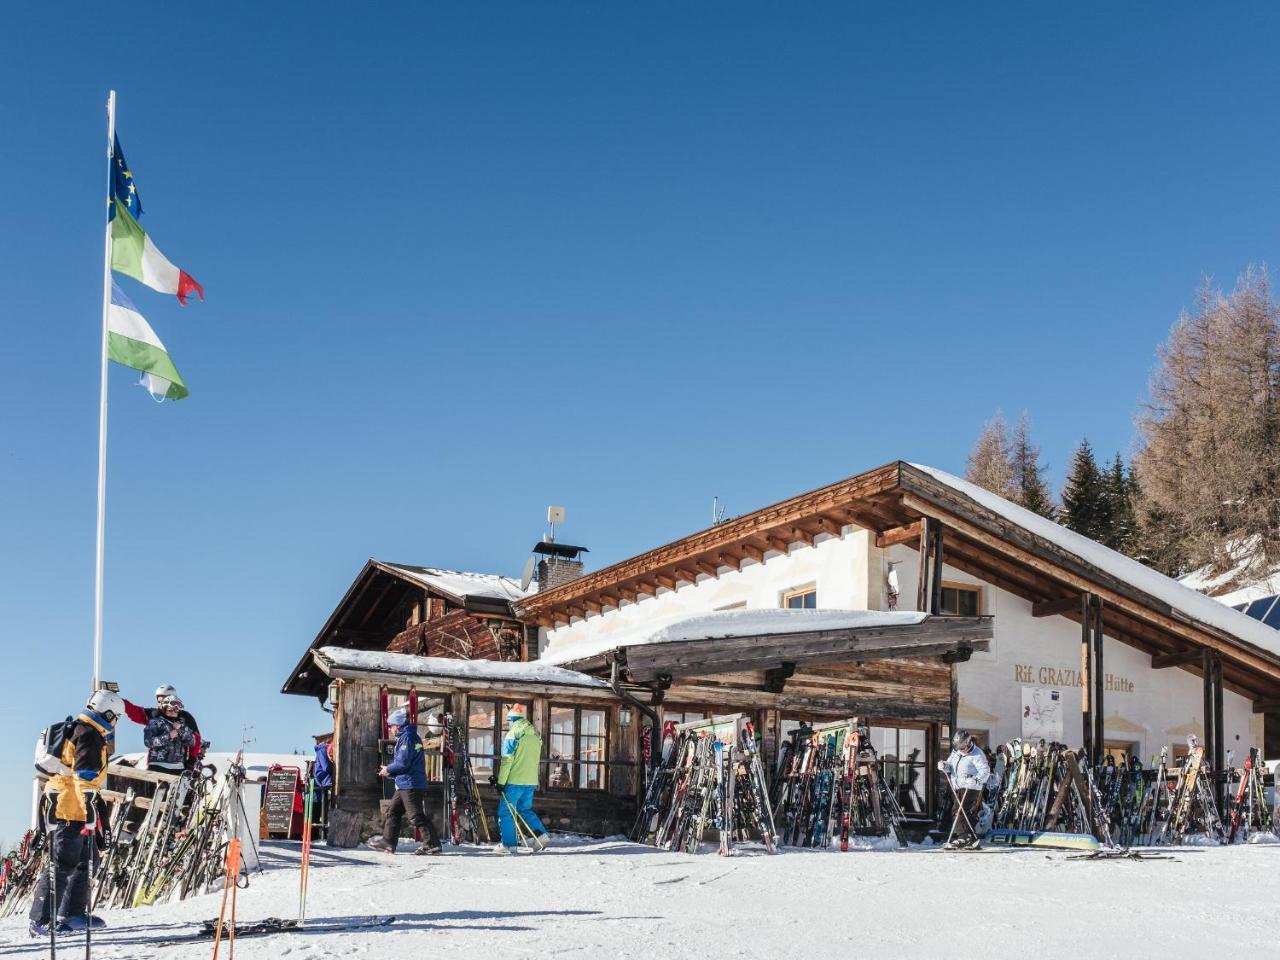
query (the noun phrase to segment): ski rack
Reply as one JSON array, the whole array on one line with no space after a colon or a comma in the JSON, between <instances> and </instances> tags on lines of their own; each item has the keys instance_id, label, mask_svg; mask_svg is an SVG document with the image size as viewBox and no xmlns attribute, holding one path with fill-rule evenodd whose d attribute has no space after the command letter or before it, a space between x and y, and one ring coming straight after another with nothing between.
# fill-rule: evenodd
<instances>
[{"instance_id":1,"label":"ski rack","mask_svg":"<svg viewBox=\"0 0 1280 960\"><path fill-rule=\"evenodd\" d=\"M719 853L729 856L735 844L756 836L770 853L775 852L777 837L767 784L756 741L754 726L742 713L666 726L664 738L662 761L650 781L633 833L633 839L666 849L689 853L700 850L708 827L719 833Z\"/></svg>"},{"instance_id":2,"label":"ski rack","mask_svg":"<svg viewBox=\"0 0 1280 960\"><path fill-rule=\"evenodd\" d=\"M103 789L99 795L110 811L98 820L108 846L95 861L92 908L124 908L180 900L206 893L223 877L226 851L245 815L239 796L245 770L237 761L219 778L201 776L192 771L177 776L110 763L107 770L114 783L127 789ZM4 882L0 890L0 917L11 915L28 906L38 877L48 869L46 844L39 832L31 833L15 856L6 859L0 869Z\"/></svg>"},{"instance_id":3,"label":"ski rack","mask_svg":"<svg viewBox=\"0 0 1280 960\"><path fill-rule=\"evenodd\" d=\"M780 751L775 771L773 805L782 821L782 842L797 847L828 847L838 835L841 851L849 850L849 836L895 837L900 846L906 846L905 818L895 793L883 776L883 764L870 743L868 725L858 717L813 727L802 725L791 733Z\"/></svg>"}]
</instances>

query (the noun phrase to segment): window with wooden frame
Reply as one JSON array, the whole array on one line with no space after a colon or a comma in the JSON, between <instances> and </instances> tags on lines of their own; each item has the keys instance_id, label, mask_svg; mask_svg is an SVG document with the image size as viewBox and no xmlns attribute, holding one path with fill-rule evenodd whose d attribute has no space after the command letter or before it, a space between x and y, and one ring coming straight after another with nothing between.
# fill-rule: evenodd
<instances>
[{"instance_id":1,"label":"window with wooden frame","mask_svg":"<svg viewBox=\"0 0 1280 960\"><path fill-rule=\"evenodd\" d=\"M603 790L606 786L606 764L608 756L608 709L553 704L549 707L548 726L548 787L559 789Z\"/></svg>"},{"instance_id":2,"label":"window with wooden frame","mask_svg":"<svg viewBox=\"0 0 1280 960\"><path fill-rule=\"evenodd\" d=\"M475 777L482 782L497 770L502 738L511 725L507 717L510 707L518 703L525 707L526 717L530 715L531 705L529 701L502 701L471 699L468 703L467 732L468 749Z\"/></svg>"},{"instance_id":3,"label":"window with wooden frame","mask_svg":"<svg viewBox=\"0 0 1280 960\"><path fill-rule=\"evenodd\" d=\"M785 592L782 597L782 607L789 609L816 609L816 585L808 585Z\"/></svg>"},{"instance_id":4,"label":"window with wooden frame","mask_svg":"<svg viewBox=\"0 0 1280 960\"><path fill-rule=\"evenodd\" d=\"M968 616L977 616L982 614L982 599L981 588L974 585L955 582L944 582L942 586L941 606L940 613L945 615Z\"/></svg>"}]
</instances>

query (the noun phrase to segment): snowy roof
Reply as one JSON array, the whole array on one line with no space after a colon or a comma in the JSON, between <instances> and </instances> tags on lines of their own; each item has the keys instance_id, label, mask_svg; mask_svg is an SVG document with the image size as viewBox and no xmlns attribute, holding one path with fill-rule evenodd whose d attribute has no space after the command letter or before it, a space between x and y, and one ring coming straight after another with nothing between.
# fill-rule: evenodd
<instances>
[{"instance_id":1,"label":"snowy roof","mask_svg":"<svg viewBox=\"0 0 1280 960\"><path fill-rule=\"evenodd\" d=\"M555 643L544 652L539 662L553 664L576 662L600 655L620 647L749 636L780 635L920 624L927 614L915 612L888 612L836 609L771 609L741 609L699 614L681 614L652 619L639 626L582 640L565 640Z\"/></svg>"},{"instance_id":2,"label":"snowy roof","mask_svg":"<svg viewBox=\"0 0 1280 960\"><path fill-rule=\"evenodd\" d=\"M607 689L607 684L602 680L540 661L530 662L510 662L427 657L398 653L356 650L328 645L312 653L325 671L342 670L397 674L463 681L478 680L493 682L520 682Z\"/></svg>"},{"instance_id":3,"label":"snowy roof","mask_svg":"<svg viewBox=\"0 0 1280 960\"><path fill-rule=\"evenodd\" d=\"M374 560L379 567L427 586L461 602L468 597L480 597L510 602L524 596L518 582L504 576L408 565Z\"/></svg>"},{"instance_id":4,"label":"snowy roof","mask_svg":"<svg viewBox=\"0 0 1280 960\"><path fill-rule=\"evenodd\" d=\"M1084 563L1130 585L1167 604L1176 611L1195 621L1208 625L1273 655L1280 655L1280 632L1141 563L967 481L938 469L919 464L911 464L938 482L975 501L983 507L1050 543Z\"/></svg>"}]
</instances>

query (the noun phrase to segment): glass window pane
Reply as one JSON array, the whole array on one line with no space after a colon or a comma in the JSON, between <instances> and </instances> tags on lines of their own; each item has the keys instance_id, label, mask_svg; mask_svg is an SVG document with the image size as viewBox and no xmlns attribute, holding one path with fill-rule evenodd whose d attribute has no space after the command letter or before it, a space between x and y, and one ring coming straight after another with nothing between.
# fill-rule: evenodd
<instances>
[{"instance_id":1,"label":"glass window pane","mask_svg":"<svg viewBox=\"0 0 1280 960\"><path fill-rule=\"evenodd\" d=\"M887 755L897 756L897 730L893 728L871 727L870 732L871 743L876 752L882 759Z\"/></svg>"},{"instance_id":2,"label":"glass window pane","mask_svg":"<svg viewBox=\"0 0 1280 960\"><path fill-rule=\"evenodd\" d=\"M580 765L578 785L582 789L604 789L604 784L603 780L604 770L603 764L593 763L584 763Z\"/></svg>"},{"instance_id":3,"label":"glass window pane","mask_svg":"<svg viewBox=\"0 0 1280 960\"><path fill-rule=\"evenodd\" d=\"M804 600L803 607L807 609L816 609L816 591L812 591L804 595Z\"/></svg>"},{"instance_id":4,"label":"glass window pane","mask_svg":"<svg viewBox=\"0 0 1280 960\"><path fill-rule=\"evenodd\" d=\"M548 749L549 763L548 782L550 787L570 787L574 784L573 761L575 757L576 722L575 709L568 707L559 707L551 706L549 718L549 738Z\"/></svg>"},{"instance_id":5,"label":"glass window pane","mask_svg":"<svg viewBox=\"0 0 1280 960\"><path fill-rule=\"evenodd\" d=\"M605 736L605 720L606 714L604 710L594 710L582 709L581 714L581 733L584 737L589 736Z\"/></svg>"},{"instance_id":6,"label":"glass window pane","mask_svg":"<svg viewBox=\"0 0 1280 960\"><path fill-rule=\"evenodd\" d=\"M496 754L494 733L495 713L495 704L491 701L473 701L469 702L468 723L468 750L473 758L492 757Z\"/></svg>"},{"instance_id":7,"label":"glass window pane","mask_svg":"<svg viewBox=\"0 0 1280 960\"><path fill-rule=\"evenodd\" d=\"M979 596L978 591L974 590L959 590L958 614L964 616L977 616L979 612L979 607L978 602Z\"/></svg>"}]
</instances>

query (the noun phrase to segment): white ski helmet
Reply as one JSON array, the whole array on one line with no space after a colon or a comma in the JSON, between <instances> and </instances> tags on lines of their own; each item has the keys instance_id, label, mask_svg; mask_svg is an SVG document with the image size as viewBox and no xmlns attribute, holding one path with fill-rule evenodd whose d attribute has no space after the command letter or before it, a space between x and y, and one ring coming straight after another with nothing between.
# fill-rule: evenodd
<instances>
[{"instance_id":1,"label":"white ski helmet","mask_svg":"<svg viewBox=\"0 0 1280 960\"><path fill-rule=\"evenodd\" d=\"M155 689L155 696L157 700L167 696L176 695L176 690L174 686L169 684L162 684Z\"/></svg>"},{"instance_id":2,"label":"white ski helmet","mask_svg":"<svg viewBox=\"0 0 1280 960\"><path fill-rule=\"evenodd\" d=\"M125 704L123 698L116 692L104 689L94 692L87 704L87 708L113 722L125 714Z\"/></svg>"}]
</instances>

